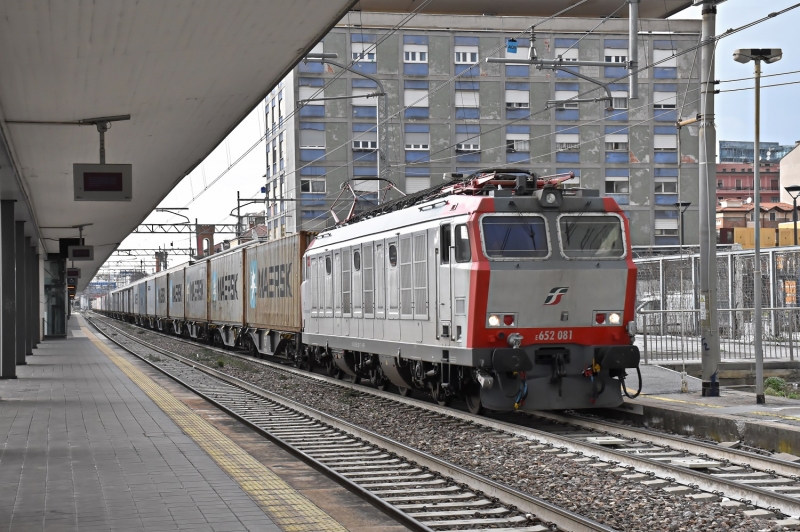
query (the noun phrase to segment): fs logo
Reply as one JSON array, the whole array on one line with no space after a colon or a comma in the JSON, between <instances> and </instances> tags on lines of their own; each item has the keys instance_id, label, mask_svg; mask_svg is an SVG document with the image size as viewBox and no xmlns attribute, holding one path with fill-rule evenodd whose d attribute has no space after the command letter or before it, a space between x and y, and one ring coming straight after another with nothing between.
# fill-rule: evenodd
<instances>
[{"instance_id":1,"label":"fs logo","mask_svg":"<svg viewBox=\"0 0 800 532\"><path fill-rule=\"evenodd\" d=\"M568 291L568 287L556 287L551 289L543 304L544 305L555 305L559 304L562 298Z\"/></svg>"}]
</instances>

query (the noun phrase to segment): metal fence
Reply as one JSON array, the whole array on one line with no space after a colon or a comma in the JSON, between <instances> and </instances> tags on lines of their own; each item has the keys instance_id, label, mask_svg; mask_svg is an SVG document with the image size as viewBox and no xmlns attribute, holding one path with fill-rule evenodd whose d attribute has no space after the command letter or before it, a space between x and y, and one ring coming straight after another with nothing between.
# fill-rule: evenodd
<instances>
[{"instance_id":1,"label":"metal fence","mask_svg":"<svg viewBox=\"0 0 800 532\"><path fill-rule=\"evenodd\" d=\"M637 291L637 341L646 362L665 360L700 360L699 286L699 254L635 259L638 268ZM800 309L797 305L797 287L800 274L800 247L762 250L761 260L762 278L762 341L764 358L794 359L794 350L800 342ZM718 253L717 259L717 301L721 357L725 359L750 359L754 357L754 279L753 275L754 253L750 250Z\"/></svg>"}]
</instances>

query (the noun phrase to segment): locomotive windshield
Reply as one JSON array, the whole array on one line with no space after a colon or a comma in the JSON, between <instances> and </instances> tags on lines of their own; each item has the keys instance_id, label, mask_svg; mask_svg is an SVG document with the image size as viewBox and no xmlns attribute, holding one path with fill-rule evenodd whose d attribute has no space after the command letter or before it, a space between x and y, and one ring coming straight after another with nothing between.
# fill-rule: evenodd
<instances>
[{"instance_id":1,"label":"locomotive windshield","mask_svg":"<svg viewBox=\"0 0 800 532\"><path fill-rule=\"evenodd\" d=\"M485 252L488 258L499 259L507 258L511 259L544 258L549 254L546 225L544 219L538 216L518 216L485 216L482 220L482 229Z\"/></svg>"},{"instance_id":2,"label":"locomotive windshield","mask_svg":"<svg viewBox=\"0 0 800 532\"><path fill-rule=\"evenodd\" d=\"M577 259L620 258L626 255L622 236L622 225L620 219L615 216L576 216L562 215L559 220L562 251L566 257Z\"/></svg>"}]
</instances>

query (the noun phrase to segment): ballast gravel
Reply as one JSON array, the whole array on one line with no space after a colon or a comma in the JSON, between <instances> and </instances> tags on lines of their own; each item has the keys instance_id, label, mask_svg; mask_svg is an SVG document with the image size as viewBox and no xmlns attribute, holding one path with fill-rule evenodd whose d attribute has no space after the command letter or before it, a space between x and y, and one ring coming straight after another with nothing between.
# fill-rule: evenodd
<instances>
[{"instance_id":1,"label":"ballast gravel","mask_svg":"<svg viewBox=\"0 0 800 532\"><path fill-rule=\"evenodd\" d=\"M386 400L375 400L359 392L333 385L322 385L316 381L210 350L199 344L189 344L124 323L114 321L110 323L153 344L268 390L330 414L436 456L616 529L633 532L681 531L706 531L769 532L785 530L773 522L747 518L741 511L723 508L717 503L698 502L619 477L610 472L538 449L529 441Z\"/></svg>"}]
</instances>

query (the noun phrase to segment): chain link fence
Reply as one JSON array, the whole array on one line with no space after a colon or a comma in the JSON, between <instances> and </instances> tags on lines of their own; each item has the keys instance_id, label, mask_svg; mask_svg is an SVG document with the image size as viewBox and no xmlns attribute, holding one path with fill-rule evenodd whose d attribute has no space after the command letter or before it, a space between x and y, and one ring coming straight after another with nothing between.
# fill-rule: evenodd
<instances>
[{"instance_id":1,"label":"chain link fence","mask_svg":"<svg viewBox=\"0 0 800 532\"><path fill-rule=\"evenodd\" d=\"M638 268L636 321L638 334L637 343L642 351L645 362L669 360L699 360L701 351L700 339L699 288L699 255L652 257L635 259ZM761 254L762 312L760 317L762 324L762 348L765 359L793 359L800 339L800 309L797 305L797 287L800 276L800 247L762 250ZM717 256L717 301L721 358L726 359L754 359L754 332L755 328L754 295L754 251L721 251Z\"/></svg>"}]
</instances>

